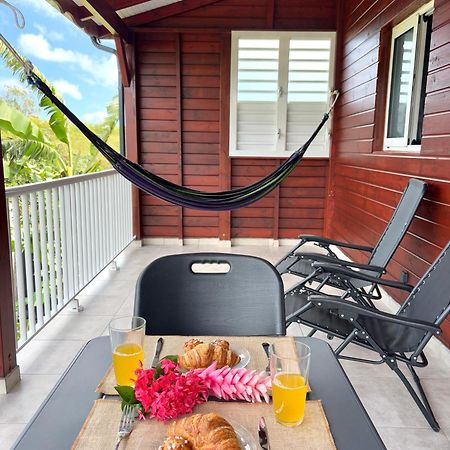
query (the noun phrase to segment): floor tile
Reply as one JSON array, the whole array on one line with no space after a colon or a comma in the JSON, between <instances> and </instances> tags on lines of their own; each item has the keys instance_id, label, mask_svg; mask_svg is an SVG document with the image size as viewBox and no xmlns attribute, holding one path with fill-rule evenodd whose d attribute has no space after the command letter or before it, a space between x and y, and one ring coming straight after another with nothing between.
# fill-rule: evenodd
<instances>
[{"instance_id":1,"label":"floor tile","mask_svg":"<svg viewBox=\"0 0 450 450\"><path fill-rule=\"evenodd\" d=\"M0 395L0 424L14 424L28 422L59 379L59 375L23 375L20 382L14 387L10 393Z\"/></svg>"},{"instance_id":2,"label":"floor tile","mask_svg":"<svg viewBox=\"0 0 450 450\"><path fill-rule=\"evenodd\" d=\"M365 378L350 377L350 380L376 427L416 427L423 428L428 426L426 420L404 386L399 379L386 377L384 378Z\"/></svg>"},{"instance_id":3,"label":"floor tile","mask_svg":"<svg viewBox=\"0 0 450 450\"><path fill-rule=\"evenodd\" d=\"M22 424L0 424L0 450L9 450L20 434L24 428L26 424L24 423Z\"/></svg>"},{"instance_id":4,"label":"floor tile","mask_svg":"<svg viewBox=\"0 0 450 450\"><path fill-rule=\"evenodd\" d=\"M389 450L423 450L427 449L434 450L450 450L450 442L443 432L436 433L429 428L403 428L379 427L378 431L384 443Z\"/></svg>"},{"instance_id":5,"label":"floor tile","mask_svg":"<svg viewBox=\"0 0 450 450\"><path fill-rule=\"evenodd\" d=\"M441 379L426 379L422 380L423 389L426 393L437 420L441 427L446 428L450 428L450 372L449 377Z\"/></svg>"},{"instance_id":6,"label":"floor tile","mask_svg":"<svg viewBox=\"0 0 450 450\"><path fill-rule=\"evenodd\" d=\"M115 314L128 296L123 294L99 295L87 295L81 294L76 298L79 300L79 304L84 308L81 314L88 315L94 315L99 316L106 315L110 316ZM66 308L60 313L63 315L68 315L79 314L79 313L72 311L68 308Z\"/></svg>"},{"instance_id":7,"label":"floor tile","mask_svg":"<svg viewBox=\"0 0 450 450\"><path fill-rule=\"evenodd\" d=\"M32 340L18 353L18 363L20 367L20 373L28 375L33 374L53 374L58 375L62 374L67 367L80 350L85 343L81 341L39 340Z\"/></svg>"}]
</instances>

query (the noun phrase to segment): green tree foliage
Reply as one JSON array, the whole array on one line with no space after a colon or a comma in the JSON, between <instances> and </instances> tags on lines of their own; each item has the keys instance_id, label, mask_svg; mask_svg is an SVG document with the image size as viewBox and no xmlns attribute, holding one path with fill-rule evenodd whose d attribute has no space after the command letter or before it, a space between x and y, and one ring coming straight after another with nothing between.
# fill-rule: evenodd
<instances>
[{"instance_id":1,"label":"green tree foliage","mask_svg":"<svg viewBox=\"0 0 450 450\"><path fill-rule=\"evenodd\" d=\"M29 183L102 170L109 167L108 163L77 129L72 126L60 110L46 97L26 81L26 73L7 48L0 42L0 56L6 65L22 82L35 91L39 106L27 90L15 87L8 88L0 101L0 131L2 131L2 149L6 184L10 186ZM118 149L118 99L116 95L107 107L107 116L102 124L90 127L114 148ZM49 85L53 92L57 95L55 90L35 67L34 72ZM47 120L42 119L39 114L47 116Z\"/></svg>"}]
</instances>

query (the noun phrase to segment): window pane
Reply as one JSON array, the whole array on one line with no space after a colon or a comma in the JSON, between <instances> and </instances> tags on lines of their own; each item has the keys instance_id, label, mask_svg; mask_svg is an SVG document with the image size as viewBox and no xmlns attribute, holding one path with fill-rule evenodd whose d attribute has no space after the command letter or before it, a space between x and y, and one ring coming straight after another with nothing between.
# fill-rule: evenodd
<instances>
[{"instance_id":1,"label":"window pane","mask_svg":"<svg viewBox=\"0 0 450 450\"><path fill-rule=\"evenodd\" d=\"M412 60L413 50L413 27L395 39L394 44L391 82L389 111L387 138L401 138L405 136L406 132L407 113L410 96L412 80L412 73L414 65Z\"/></svg>"},{"instance_id":2,"label":"window pane","mask_svg":"<svg viewBox=\"0 0 450 450\"><path fill-rule=\"evenodd\" d=\"M238 48L238 75L237 98L238 102L276 102L278 97L278 77L279 39L239 39Z\"/></svg>"},{"instance_id":3,"label":"window pane","mask_svg":"<svg viewBox=\"0 0 450 450\"><path fill-rule=\"evenodd\" d=\"M289 45L289 64L288 87L288 103L295 102L326 102L329 89L328 81L329 75L331 41L329 39L323 40L308 40L304 39L300 40L292 39Z\"/></svg>"}]
</instances>

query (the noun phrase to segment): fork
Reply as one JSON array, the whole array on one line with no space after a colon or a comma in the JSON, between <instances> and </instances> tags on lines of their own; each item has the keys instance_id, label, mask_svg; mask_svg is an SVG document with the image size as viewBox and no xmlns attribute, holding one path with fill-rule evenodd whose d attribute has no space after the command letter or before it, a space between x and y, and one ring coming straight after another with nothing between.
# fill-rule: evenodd
<instances>
[{"instance_id":1,"label":"fork","mask_svg":"<svg viewBox=\"0 0 450 450\"><path fill-rule=\"evenodd\" d=\"M135 407L132 405L126 404L122 412L119 428L118 435L118 439L114 450L118 450L118 449L123 438L127 437L131 432L133 428L135 417Z\"/></svg>"}]
</instances>

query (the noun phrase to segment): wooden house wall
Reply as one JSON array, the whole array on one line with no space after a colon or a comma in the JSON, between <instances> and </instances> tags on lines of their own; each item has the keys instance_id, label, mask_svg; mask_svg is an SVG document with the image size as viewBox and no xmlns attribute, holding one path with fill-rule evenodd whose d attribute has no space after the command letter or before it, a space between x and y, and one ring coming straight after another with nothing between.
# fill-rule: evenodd
<instances>
[{"instance_id":1,"label":"wooden house wall","mask_svg":"<svg viewBox=\"0 0 450 450\"><path fill-rule=\"evenodd\" d=\"M419 153L399 153L383 151L382 147L389 47L389 30L426 2L406 0L346 0L339 12L338 27L341 54L337 58L341 63L337 70L337 85L342 89L342 96L336 112L330 186L331 199L328 204L327 231L333 238L373 245L386 225L409 177L424 179L428 184L427 193L408 232L388 267L388 275L399 280L402 271L407 271L410 284L415 284L450 239L450 3L446 0L435 0L422 146ZM450 319L444 323L444 340L450 345ZM363 254L355 252L350 255L356 260L364 261ZM399 302L404 296L391 292Z\"/></svg>"},{"instance_id":2,"label":"wooden house wall","mask_svg":"<svg viewBox=\"0 0 450 450\"><path fill-rule=\"evenodd\" d=\"M319 6L315 0L283 0L274 2L270 0L223 0L212 5L158 21L136 32L135 54L137 71L136 82L139 159L146 168L174 182L205 191L216 191L247 185L270 173L282 160L274 158L228 158L229 79L230 71L230 29L335 30L335 1L323 0ZM228 239L236 237L257 238L295 238L300 233L323 233L328 165L328 158L305 160L284 183L267 197L248 207L231 212L206 212L177 207L147 195L141 197L141 215L142 237L213 238Z\"/></svg>"}]
</instances>

